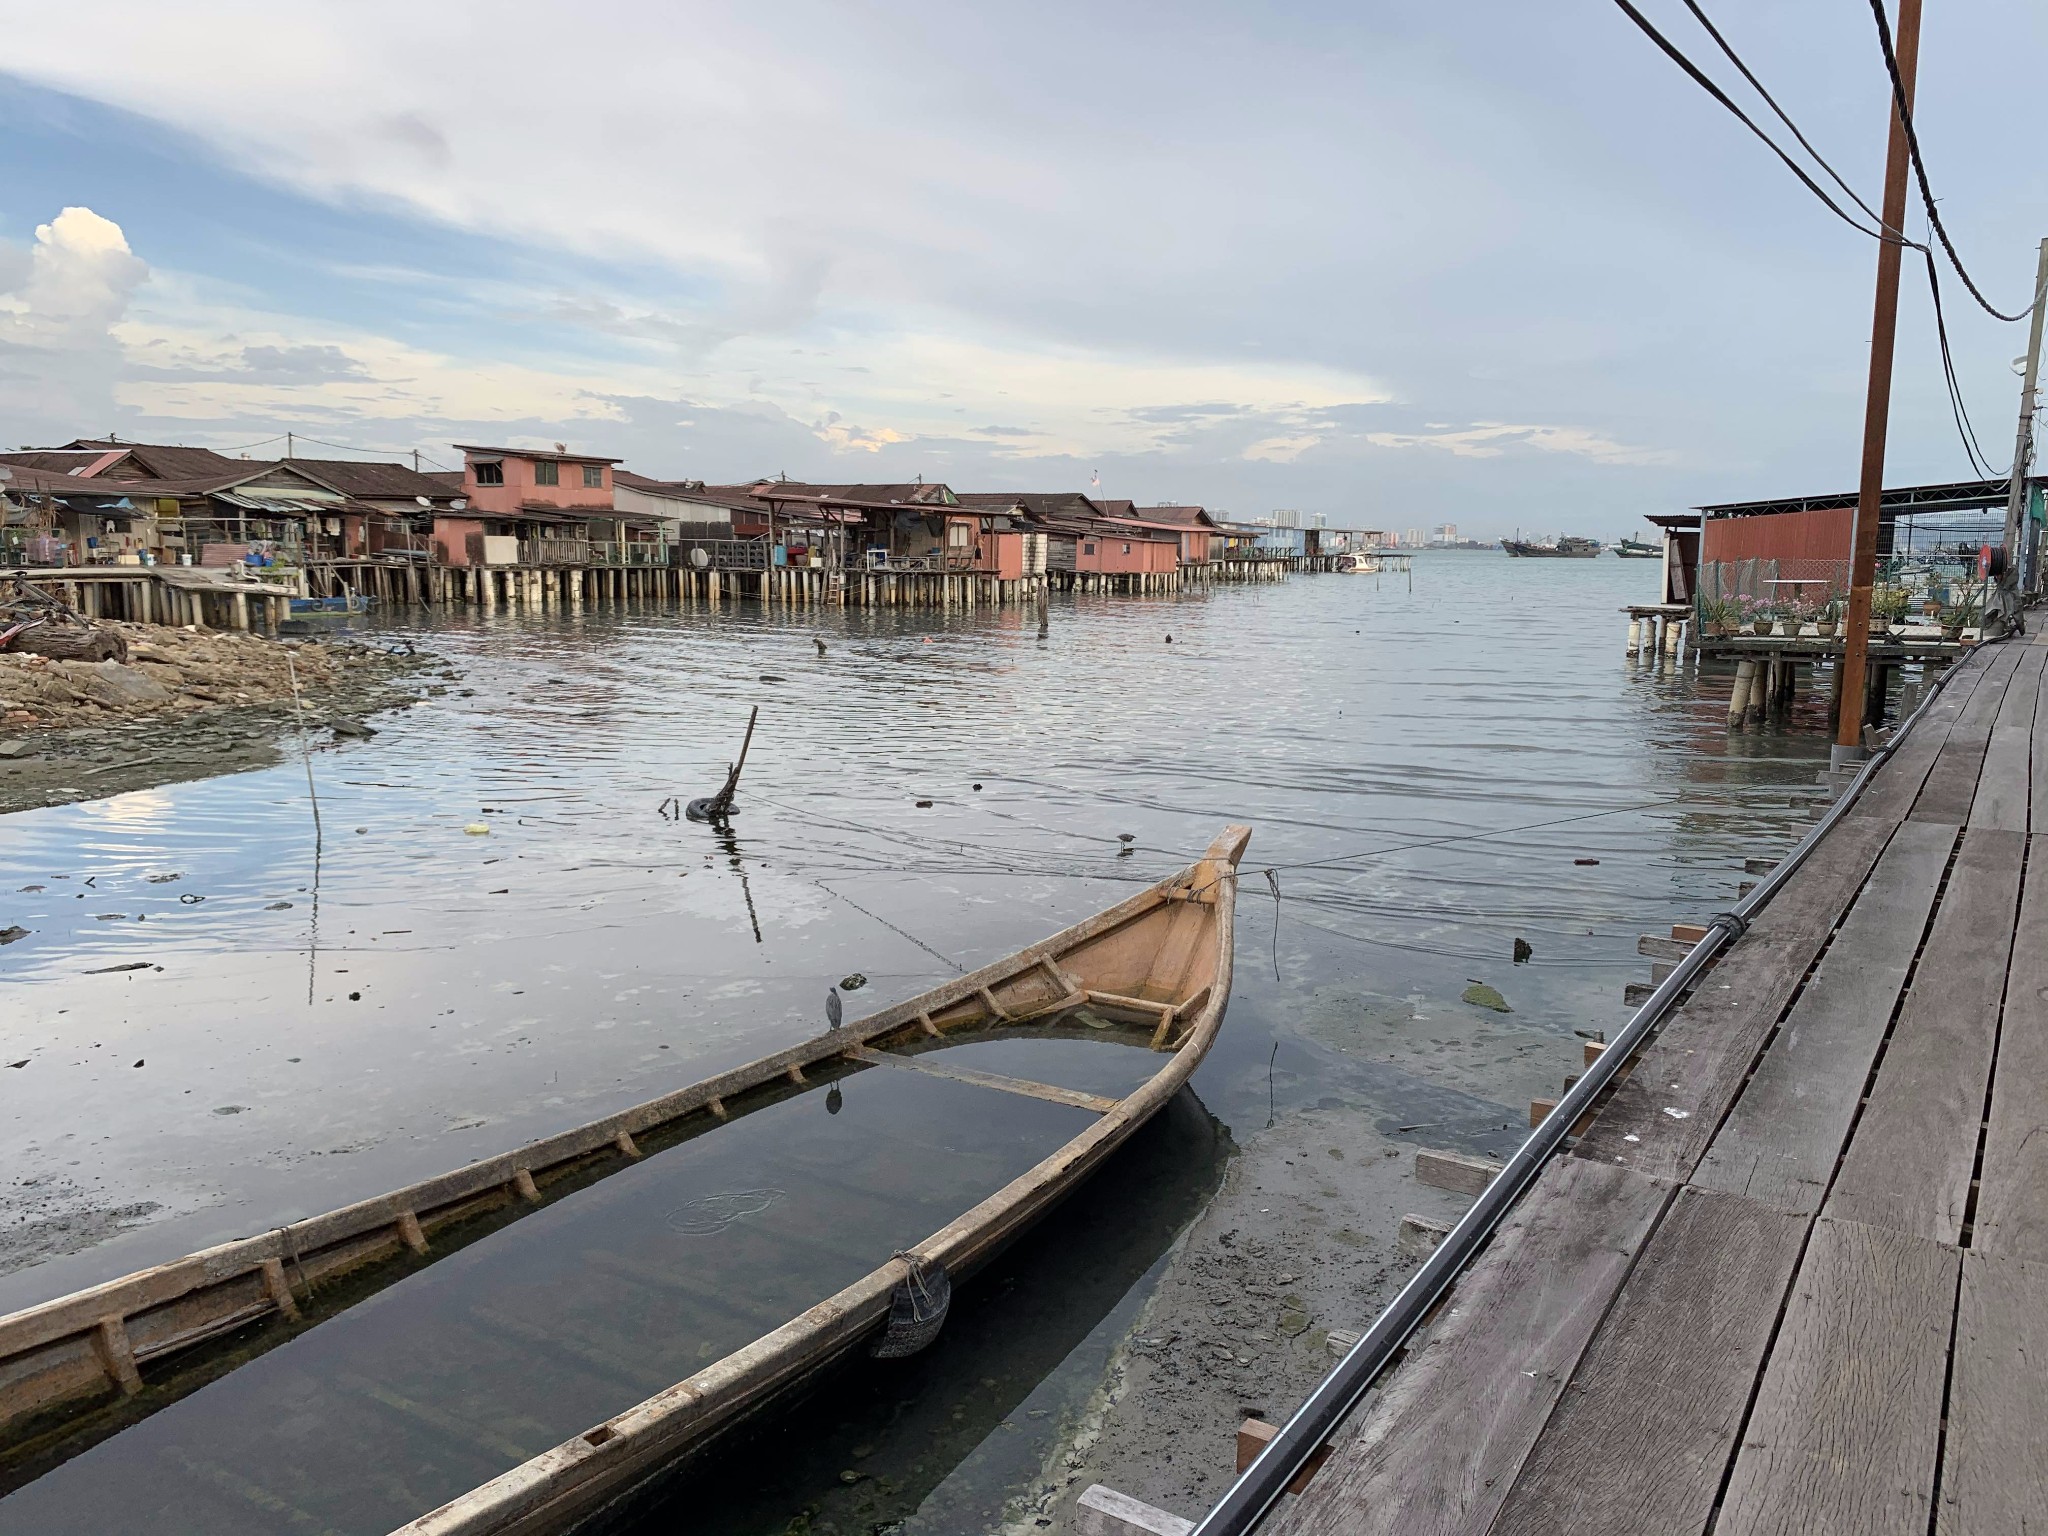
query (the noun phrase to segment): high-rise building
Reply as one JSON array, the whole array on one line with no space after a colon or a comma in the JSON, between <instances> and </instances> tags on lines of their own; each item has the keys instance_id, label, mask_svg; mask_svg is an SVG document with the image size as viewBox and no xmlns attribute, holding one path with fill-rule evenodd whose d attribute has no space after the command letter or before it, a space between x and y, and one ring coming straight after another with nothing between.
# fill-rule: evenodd
<instances>
[{"instance_id":1,"label":"high-rise building","mask_svg":"<svg viewBox=\"0 0 2048 1536\"><path fill-rule=\"evenodd\" d=\"M1431 542L1438 544L1451 544L1457 542L1457 529L1455 524L1445 523L1434 527L1431 532Z\"/></svg>"}]
</instances>

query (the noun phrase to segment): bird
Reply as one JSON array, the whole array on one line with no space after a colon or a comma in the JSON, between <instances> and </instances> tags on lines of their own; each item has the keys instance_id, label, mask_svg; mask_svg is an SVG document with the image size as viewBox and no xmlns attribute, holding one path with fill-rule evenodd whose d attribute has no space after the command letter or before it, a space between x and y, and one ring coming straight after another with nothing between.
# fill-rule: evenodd
<instances>
[{"instance_id":1,"label":"bird","mask_svg":"<svg viewBox=\"0 0 2048 1536\"><path fill-rule=\"evenodd\" d=\"M835 1030L842 1026L843 1015L843 1004L837 987L828 988L826 1010L829 1027Z\"/></svg>"},{"instance_id":2,"label":"bird","mask_svg":"<svg viewBox=\"0 0 2048 1536\"><path fill-rule=\"evenodd\" d=\"M818 655L822 657L827 654L827 644L820 639L814 639L814 643L816 647Z\"/></svg>"}]
</instances>

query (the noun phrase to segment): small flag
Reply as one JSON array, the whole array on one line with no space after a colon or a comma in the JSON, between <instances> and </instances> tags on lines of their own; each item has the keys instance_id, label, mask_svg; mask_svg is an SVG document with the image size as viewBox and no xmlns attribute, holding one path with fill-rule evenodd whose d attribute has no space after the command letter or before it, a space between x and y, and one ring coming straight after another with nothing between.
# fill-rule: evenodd
<instances>
[{"instance_id":1,"label":"small flag","mask_svg":"<svg viewBox=\"0 0 2048 1536\"><path fill-rule=\"evenodd\" d=\"M1091 472L1091 488L1099 488L1100 484L1100 480L1099 471Z\"/></svg>"}]
</instances>

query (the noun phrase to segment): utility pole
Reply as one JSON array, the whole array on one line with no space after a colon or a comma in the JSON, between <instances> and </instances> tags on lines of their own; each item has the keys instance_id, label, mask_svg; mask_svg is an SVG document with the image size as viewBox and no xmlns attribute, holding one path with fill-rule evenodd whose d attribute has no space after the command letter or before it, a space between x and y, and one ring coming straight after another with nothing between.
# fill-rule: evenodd
<instances>
[{"instance_id":1,"label":"utility pole","mask_svg":"<svg viewBox=\"0 0 2048 1536\"><path fill-rule=\"evenodd\" d=\"M288 430L286 435L287 439L287 452L286 457L289 461L294 455L294 434Z\"/></svg>"},{"instance_id":2,"label":"utility pole","mask_svg":"<svg viewBox=\"0 0 2048 1536\"><path fill-rule=\"evenodd\" d=\"M414 462L414 469L416 474L420 472L421 464L421 452L416 448L412 451L412 455Z\"/></svg>"},{"instance_id":3,"label":"utility pole","mask_svg":"<svg viewBox=\"0 0 2048 1536\"><path fill-rule=\"evenodd\" d=\"M2024 363L2018 427L2007 509L2004 544L2007 566L2001 584L2010 592L2031 591L2035 582L2032 570L2022 571L2034 541L2027 537L2026 508L2027 476L2032 456L2032 432L2039 361L2043 335L2044 309L2048 309L2048 238L2041 242L2037 268L2036 297L2032 314L2028 346Z\"/></svg>"},{"instance_id":4,"label":"utility pole","mask_svg":"<svg viewBox=\"0 0 2048 1536\"><path fill-rule=\"evenodd\" d=\"M1882 208L1882 225L1873 319L1865 425L1853 543L1836 738L1830 764L1837 767L1861 760L1871 609L1881 514L1886 441L1894 355L1908 177L1908 149L1900 106L1910 112L1914 96L1922 0L1899 0L1895 31L1895 51L1903 97L1892 101Z\"/></svg>"}]
</instances>

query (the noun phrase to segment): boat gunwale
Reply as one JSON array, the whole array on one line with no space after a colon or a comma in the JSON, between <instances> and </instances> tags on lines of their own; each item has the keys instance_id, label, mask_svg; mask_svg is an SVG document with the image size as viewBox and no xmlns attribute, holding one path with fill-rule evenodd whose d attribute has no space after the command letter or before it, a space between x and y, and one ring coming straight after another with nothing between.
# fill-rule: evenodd
<instances>
[{"instance_id":1,"label":"boat gunwale","mask_svg":"<svg viewBox=\"0 0 2048 1536\"><path fill-rule=\"evenodd\" d=\"M761 1402L846 1353L886 1320L894 1290L911 1272L906 1256L895 1257L781 1326L687 1378L394 1530L390 1536L532 1536L569 1530L656 1477L669 1463ZM1232 978L1237 864L1251 832L1234 824L1182 876L1196 897L1213 891L1216 968L1210 984L1198 991L1202 1005L1158 1072L1037 1164L906 1252L912 1259L943 1264L955 1278L966 1276L1031 1224L1179 1092L1212 1045L1227 1007ZM1072 934L1113 925L1079 924Z\"/></svg>"},{"instance_id":2,"label":"boat gunwale","mask_svg":"<svg viewBox=\"0 0 2048 1536\"><path fill-rule=\"evenodd\" d=\"M248 1237L233 1240L0 1316L0 1372L64 1345L84 1349L105 1366L103 1342L111 1327L126 1345L127 1325L215 1290L229 1293L219 1314L200 1317L170 1336L128 1345L133 1360L144 1364L205 1344L228 1330L295 1314L298 1302L311 1300L304 1269L328 1256L345 1255L331 1273L337 1279L417 1237L478 1215L479 1202L498 1198L523 1214L544 1204L533 1182L610 1152L630 1163L632 1137L661 1131L703 1110L725 1121L724 1102L770 1086L799 1069L842 1058L852 1070L867 1070L850 1051L911 1029L901 1048L916 1054L948 1043L925 1029L933 1014L976 1000L991 987L1043 966L1058 976L1058 958L1082 943L1140 919L1173 900L1205 899L1199 876L1227 843L1241 851L1249 830L1232 827L1200 860L1062 931L868 1016L624 1109L423 1180ZM57 1394L10 1413L0 1384L0 1457L69 1431L62 1426L95 1412L110 1392L124 1400L117 1374L105 1371L91 1388ZM1013 1018L996 1013L988 1022L1006 1035L1057 1009L1051 1005L1039 1014ZM1070 1009L1087 1001L1085 990L1055 1004ZM345 1250L367 1244L375 1250L351 1261ZM1196 1032L1193 1023L1182 1034L1183 1047Z\"/></svg>"}]
</instances>

